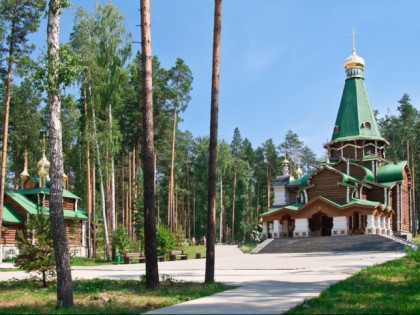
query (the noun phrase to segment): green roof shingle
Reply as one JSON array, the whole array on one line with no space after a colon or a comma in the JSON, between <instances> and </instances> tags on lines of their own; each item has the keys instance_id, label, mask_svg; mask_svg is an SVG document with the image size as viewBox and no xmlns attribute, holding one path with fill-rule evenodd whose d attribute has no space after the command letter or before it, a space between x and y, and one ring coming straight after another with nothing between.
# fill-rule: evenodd
<instances>
[{"instance_id":1,"label":"green roof shingle","mask_svg":"<svg viewBox=\"0 0 420 315\"><path fill-rule=\"evenodd\" d=\"M3 213L2 218L3 222L12 223L23 223L24 221L18 214L14 213L12 209L6 205L4 203L3 208Z\"/></svg>"},{"instance_id":2,"label":"green roof shingle","mask_svg":"<svg viewBox=\"0 0 420 315\"><path fill-rule=\"evenodd\" d=\"M373 112L370 103L365 86L363 77L352 77L346 79L341 101L331 141L333 142L340 141L345 141L353 139L375 139L385 141L385 139L381 137L377 123Z\"/></svg>"}]
</instances>

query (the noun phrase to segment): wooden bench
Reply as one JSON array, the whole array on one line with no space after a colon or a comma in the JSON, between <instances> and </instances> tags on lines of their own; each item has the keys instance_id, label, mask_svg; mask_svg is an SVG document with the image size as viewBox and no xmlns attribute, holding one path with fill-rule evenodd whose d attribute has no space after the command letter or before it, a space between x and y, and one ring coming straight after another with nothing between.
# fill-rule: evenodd
<instances>
[{"instance_id":1,"label":"wooden bench","mask_svg":"<svg viewBox=\"0 0 420 315\"><path fill-rule=\"evenodd\" d=\"M133 261L134 262L138 262L140 263L145 262L145 256L140 252L136 253L125 253L124 256L124 264L129 264Z\"/></svg>"},{"instance_id":2,"label":"wooden bench","mask_svg":"<svg viewBox=\"0 0 420 315\"><path fill-rule=\"evenodd\" d=\"M177 258L180 258L182 260L186 260L188 259L188 255L183 252L185 251L181 250L174 250L170 251L170 260L173 261L177 260Z\"/></svg>"},{"instance_id":3,"label":"wooden bench","mask_svg":"<svg viewBox=\"0 0 420 315\"><path fill-rule=\"evenodd\" d=\"M22 258L17 258L19 257L15 258L15 263L16 265L20 265L24 263L24 259Z\"/></svg>"},{"instance_id":4,"label":"wooden bench","mask_svg":"<svg viewBox=\"0 0 420 315\"><path fill-rule=\"evenodd\" d=\"M165 255L158 255L158 261L160 262L164 262L166 260Z\"/></svg>"}]
</instances>

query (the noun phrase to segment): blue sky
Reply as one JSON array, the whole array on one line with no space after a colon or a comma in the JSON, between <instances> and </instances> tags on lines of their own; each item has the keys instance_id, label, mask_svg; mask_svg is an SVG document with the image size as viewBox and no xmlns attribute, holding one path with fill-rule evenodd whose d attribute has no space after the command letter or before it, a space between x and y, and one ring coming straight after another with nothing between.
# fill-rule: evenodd
<instances>
[{"instance_id":1,"label":"blue sky","mask_svg":"<svg viewBox=\"0 0 420 315\"><path fill-rule=\"evenodd\" d=\"M298 134L299 138L319 156L325 155L323 144L330 140L344 85L345 75L343 67L344 60L351 54L352 45L351 29L357 29L356 44L357 53L366 61L364 75L367 89L373 109L379 110L381 117L389 111L395 113L400 98L406 93L410 96L413 105L418 108L420 101L419 71L420 67L420 0L354 0L350 1L312 0L225 0L223 4L219 112L219 138L231 141L235 127L239 128L242 138L248 138L255 148L271 137L276 145L284 141L284 137L289 129ZM163 67L168 68L174 65L176 58L182 58L191 69L194 77L192 99L183 117L180 129L191 131L194 136L205 136L209 134L212 43L214 0L151 0L152 51L160 60ZM125 24L135 41L140 41L139 0L112 0L125 17ZM94 0L72 0L73 8L64 10L61 22L61 40L66 43L73 24L73 14L76 8L82 6L90 10L94 7ZM134 50L140 49L140 45L134 43ZM39 32L46 33L44 25ZM36 36L38 41L46 38Z\"/></svg>"}]
</instances>

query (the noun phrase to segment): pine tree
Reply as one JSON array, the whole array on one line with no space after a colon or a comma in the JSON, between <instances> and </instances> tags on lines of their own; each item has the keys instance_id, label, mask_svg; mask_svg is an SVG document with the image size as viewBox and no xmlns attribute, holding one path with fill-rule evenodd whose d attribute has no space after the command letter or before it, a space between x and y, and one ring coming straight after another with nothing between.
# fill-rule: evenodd
<instances>
[{"instance_id":1,"label":"pine tree","mask_svg":"<svg viewBox=\"0 0 420 315\"><path fill-rule=\"evenodd\" d=\"M153 100L152 65L150 22L150 0L140 0L141 24L141 32L143 76L143 162L144 184L144 218L146 267L146 287L150 289L155 289L159 287L159 276L157 260L156 233L155 193L155 177L154 162L155 158L154 147Z\"/></svg>"},{"instance_id":2,"label":"pine tree","mask_svg":"<svg viewBox=\"0 0 420 315\"><path fill-rule=\"evenodd\" d=\"M29 216L24 230L18 230L18 241L19 254L16 261L16 266L27 272L38 272L42 274L43 287L47 287L47 280L55 277L56 273L53 240L51 230L50 221L47 215L45 215L40 207L38 210L38 214Z\"/></svg>"},{"instance_id":3,"label":"pine tree","mask_svg":"<svg viewBox=\"0 0 420 315\"><path fill-rule=\"evenodd\" d=\"M39 24L40 14L43 10L45 6L45 0L25 0L21 1L13 0L4 0L0 2L0 11L2 31L2 36L6 39L7 47L0 47L0 55L8 55L5 59L7 63L6 68L7 68L5 84L5 101L4 112L2 154L0 178L0 239L1 237L3 210L5 183L8 140L9 118L9 113L13 67L16 66L18 71L24 69L28 61L28 57L33 49L33 47L27 45L28 35L36 31ZM2 254L0 251L0 263L2 260Z\"/></svg>"},{"instance_id":4,"label":"pine tree","mask_svg":"<svg viewBox=\"0 0 420 315\"><path fill-rule=\"evenodd\" d=\"M62 137L61 120L60 116L61 112L60 82L59 69L60 71L59 40L59 32L61 9L66 5L65 1L55 0L50 0L48 8L48 30L47 34L48 54L48 96L49 118L50 155L51 163L50 216L56 263L57 273L57 308L69 307L73 307L73 289L67 238L64 218L63 199L63 174Z\"/></svg>"},{"instance_id":5,"label":"pine tree","mask_svg":"<svg viewBox=\"0 0 420 315\"><path fill-rule=\"evenodd\" d=\"M216 173L217 153L218 131L218 118L219 96L220 57L221 29L222 0L215 0L214 19L213 44L212 75L211 105L210 130L209 158L208 181L208 196L207 219L207 232L206 255L206 261L205 282L207 283L214 282L215 260L215 246L216 236L215 229L216 195Z\"/></svg>"}]
</instances>

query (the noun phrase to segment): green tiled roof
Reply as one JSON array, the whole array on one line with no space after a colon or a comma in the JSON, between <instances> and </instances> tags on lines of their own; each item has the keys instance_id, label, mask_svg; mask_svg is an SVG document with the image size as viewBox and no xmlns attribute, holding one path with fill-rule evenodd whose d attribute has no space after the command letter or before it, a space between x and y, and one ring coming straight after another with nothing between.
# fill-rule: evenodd
<instances>
[{"instance_id":1,"label":"green tiled roof","mask_svg":"<svg viewBox=\"0 0 420 315\"><path fill-rule=\"evenodd\" d=\"M64 210L64 217L70 219L74 219L87 220L88 218L84 213L80 211Z\"/></svg>"},{"instance_id":2,"label":"green tiled roof","mask_svg":"<svg viewBox=\"0 0 420 315\"><path fill-rule=\"evenodd\" d=\"M38 214L38 208L35 202L23 195L18 191L7 191L6 194L21 206L29 213L27 214L31 214L35 215ZM73 210L64 210L64 218L73 219L87 220L87 216L83 210L71 211ZM42 210L44 214L49 215L49 209L47 208L43 208ZM46 188L42 188L40 189L44 189Z\"/></svg>"},{"instance_id":3,"label":"green tiled roof","mask_svg":"<svg viewBox=\"0 0 420 315\"><path fill-rule=\"evenodd\" d=\"M19 215L13 212L11 208L4 204L3 207L3 213L2 218L3 222L12 223L23 223L24 221Z\"/></svg>"},{"instance_id":4,"label":"green tiled roof","mask_svg":"<svg viewBox=\"0 0 420 315\"><path fill-rule=\"evenodd\" d=\"M284 207L285 209L295 211L300 210L298 209L304 205L304 203L294 203L296 204L289 205Z\"/></svg>"},{"instance_id":5,"label":"green tiled roof","mask_svg":"<svg viewBox=\"0 0 420 315\"><path fill-rule=\"evenodd\" d=\"M19 193L25 195L31 195L41 193L48 195L50 194L50 188L46 187L35 187L37 188L29 189L20 189L16 191ZM81 198L67 190L64 189L63 192L63 197L77 199L81 199Z\"/></svg>"},{"instance_id":6,"label":"green tiled roof","mask_svg":"<svg viewBox=\"0 0 420 315\"><path fill-rule=\"evenodd\" d=\"M363 77L352 77L346 79L341 101L335 124L331 142L344 141L355 139L375 139L385 141L380 134L376 120L372 110L365 86Z\"/></svg>"},{"instance_id":7,"label":"green tiled roof","mask_svg":"<svg viewBox=\"0 0 420 315\"><path fill-rule=\"evenodd\" d=\"M376 207L379 203L384 208L386 208L386 205L381 203L377 201L371 201L362 199L352 198L350 202L346 204L341 206L341 207L345 207L350 206L355 204L365 206L369 206Z\"/></svg>"},{"instance_id":8,"label":"green tiled roof","mask_svg":"<svg viewBox=\"0 0 420 315\"><path fill-rule=\"evenodd\" d=\"M404 168L408 162L404 161L399 161L401 162L389 162L385 163L379 167L377 175L377 181L380 183L396 182L401 181L403 180L403 176Z\"/></svg>"},{"instance_id":9,"label":"green tiled roof","mask_svg":"<svg viewBox=\"0 0 420 315\"><path fill-rule=\"evenodd\" d=\"M306 173L299 179L294 180L289 182L286 186L307 186L308 184L308 180L311 175L317 171L319 170L317 169L313 170L310 170Z\"/></svg>"},{"instance_id":10,"label":"green tiled roof","mask_svg":"<svg viewBox=\"0 0 420 315\"><path fill-rule=\"evenodd\" d=\"M288 205L284 207L279 208L271 209L268 211L261 214L260 216L265 216L276 212L283 209L295 211L300 210L298 209L304 205L304 203L295 203L297 204Z\"/></svg>"},{"instance_id":11,"label":"green tiled roof","mask_svg":"<svg viewBox=\"0 0 420 315\"><path fill-rule=\"evenodd\" d=\"M354 198L351 199L349 203L343 204L341 205L329 199L322 196L317 197L341 209L354 205L366 206L371 207L376 207L379 205L384 209L389 209L386 205L381 203L377 201L372 201ZM272 209L268 211L261 214L260 216L263 217L274 213L283 210L288 210L297 211L307 204L304 203L298 203L290 205L280 208Z\"/></svg>"},{"instance_id":12,"label":"green tiled roof","mask_svg":"<svg viewBox=\"0 0 420 315\"><path fill-rule=\"evenodd\" d=\"M25 196L16 191L7 191L6 194L21 206L30 214L37 214L38 212L36 203Z\"/></svg>"}]
</instances>

